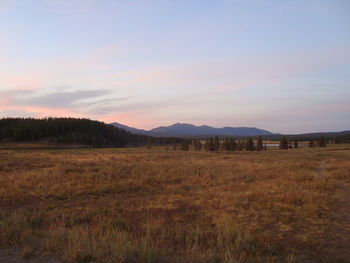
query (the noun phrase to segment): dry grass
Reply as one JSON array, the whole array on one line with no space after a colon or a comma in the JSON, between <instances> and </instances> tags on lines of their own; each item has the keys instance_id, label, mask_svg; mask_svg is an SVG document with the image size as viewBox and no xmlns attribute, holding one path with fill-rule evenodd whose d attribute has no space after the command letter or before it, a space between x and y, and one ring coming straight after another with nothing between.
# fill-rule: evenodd
<instances>
[{"instance_id":1,"label":"dry grass","mask_svg":"<svg viewBox=\"0 0 350 263\"><path fill-rule=\"evenodd\" d=\"M173 151L163 148L139 149L39 150L16 150L0 151L0 247L20 247L24 257L29 258L39 253L54 256L68 262L274 262L348 262L350 258L339 252L349 233L343 230L350 226L348 221L339 219L343 201L339 199L339 184L350 186L350 150L343 146L321 149L304 148L285 151L249 152L218 153ZM341 213L349 213L344 208Z\"/></svg>"}]
</instances>

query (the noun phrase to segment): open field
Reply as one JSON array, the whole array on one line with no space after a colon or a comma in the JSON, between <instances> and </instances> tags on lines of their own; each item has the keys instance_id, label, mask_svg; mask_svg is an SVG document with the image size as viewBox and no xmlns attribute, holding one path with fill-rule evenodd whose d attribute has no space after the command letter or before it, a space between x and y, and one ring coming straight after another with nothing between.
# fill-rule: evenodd
<instances>
[{"instance_id":1,"label":"open field","mask_svg":"<svg viewBox=\"0 0 350 263\"><path fill-rule=\"evenodd\" d=\"M333 145L326 148L305 148L289 150L272 149L260 152L188 152L168 150L164 148L89 149L73 150L0 150L0 247L12 249L19 247L23 258L32 258L39 254L65 262L253 262L350 262L350 147L346 145Z\"/></svg>"}]
</instances>

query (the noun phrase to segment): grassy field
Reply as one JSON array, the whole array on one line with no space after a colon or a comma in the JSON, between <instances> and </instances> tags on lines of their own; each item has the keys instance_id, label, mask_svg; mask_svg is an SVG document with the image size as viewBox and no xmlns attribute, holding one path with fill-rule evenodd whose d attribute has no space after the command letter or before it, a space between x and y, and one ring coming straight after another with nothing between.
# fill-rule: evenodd
<instances>
[{"instance_id":1,"label":"grassy field","mask_svg":"<svg viewBox=\"0 0 350 263\"><path fill-rule=\"evenodd\" d=\"M90 149L78 150L0 150L0 248L20 248L23 258L31 258L38 254L57 258L64 262L233 262L350 262L350 220L349 216L350 156L350 147L345 145L322 148L305 148L289 150L270 149L262 152L186 152L163 148Z\"/></svg>"}]
</instances>

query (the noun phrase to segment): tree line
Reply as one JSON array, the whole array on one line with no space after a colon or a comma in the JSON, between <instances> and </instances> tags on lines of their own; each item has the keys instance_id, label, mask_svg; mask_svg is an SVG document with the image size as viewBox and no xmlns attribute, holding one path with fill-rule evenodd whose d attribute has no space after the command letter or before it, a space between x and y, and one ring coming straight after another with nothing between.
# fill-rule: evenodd
<instances>
[{"instance_id":1,"label":"tree line","mask_svg":"<svg viewBox=\"0 0 350 263\"><path fill-rule=\"evenodd\" d=\"M136 146L145 145L150 140L156 144L169 144L172 140L172 138L155 138L145 135L133 134L123 129L121 129L105 123L88 119L72 118L45 118L41 119L31 118L2 118L0 121L0 142L30 142L39 141L45 139L55 143L73 143L89 145L96 147L117 146L115 147Z\"/></svg>"},{"instance_id":2,"label":"tree line","mask_svg":"<svg viewBox=\"0 0 350 263\"><path fill-rule=\"evenodd\" d=\"M267 148L266 144L264 144L261 136L257 137L256 142L250 137L245 140L237 140L231 137L225 138L221 140L217 137L212 137L206 140L204 144L204 149L207 151L213 151L213 152L221 150L230 151L244 151L242 150L251 151L257 151L266 150ZM192 145L195 151L202 151L202 144L200 140L196 139L195 140L183 139L180 145L175 141L173 143L173 149L175 150L178 148L184 151L188 151L190 149L190 145ZM279 148L282 149L286 149L299 148L299 144L296 139L292 140L288 140L285 135L280 139ZM321 137L316 140L312 139L309 142L309 147L326 147L326 144L330 142L323 137Z\"/></svg>"},{"instance_id":3,"label":"tree line","mask_svg":"<svg viewBox=\"0 0 350 263\"><path fill-rule=\"evenodd\" d=\"M204 151L217 151L221 150L232 151L241 151L245 150L249 151L253 151L258 150L256 151L266 150L266 146L263 145L263 140L261 136L258 137L255 145L253 139L249 137L247 140L236 140L233 138L225 138L221 141L216 135L215 137L211 137L205 141L204 146ZM203 146L202 145L201 140L197 139L192 140L188 139L183 139L179 146L174 140L173 145L173 149L176 150L178 146L181 150L188 151L192 144L194 151L201 151Z\"/></svg>"},{"instance_id":4,"label":"tree line","mask_svg":"<svg viewBox=\"0 0 350 263\"><path fill-rule=\"evenodd\" d=\"M101 122L88 119L72 118L45 118L41 119L31 118L4 118L0 120L0 142L19 142L28 141L32 142L47 139L55 143L74 143L94 146L95 147L105 147L114 146L118 147L133 146L141 146L146 145L150 148L152 144L159 145L171 145L173 149L180 149L186 151L192 146L194 150L199 151L203 148L207 151L217 151L221 149L228 151L240 151L244 150L251 151L256 151L266 150L266 146L263 145L263 140L261 136L258 137L255 144L252 138L238 140L233 138L225 138L220 140L217 136L207 139L203 146L199 139L192 140L180 138L166 137L155 137L137 134L133 134L123 129L115 127ZM309 140L309 147L324 147L329 143L339 143L350 142L350 135L343 135L343 136L332 140L322 137ZM279 148L281 149L298 148L298 142L296 139L292 140L288 140L286 136L282 136L280 141Z\"/></svg>"}]
</instances>

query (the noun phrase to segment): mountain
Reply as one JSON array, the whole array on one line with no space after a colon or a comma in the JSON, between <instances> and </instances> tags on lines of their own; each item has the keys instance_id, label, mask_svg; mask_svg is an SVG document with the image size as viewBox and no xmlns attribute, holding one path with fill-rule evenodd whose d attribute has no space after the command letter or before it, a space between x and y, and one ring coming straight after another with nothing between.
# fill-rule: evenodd
<instances>
[{"instance_id":1,"label":"mountain","mask_svg":"<svg viewBox=\"0 0 350 263\"><path fill-rule=\"evenodd\" d=\"M141 129L139 129L131 127L121 124L117 122L112 122L114 123L109 123L112 125L118 128L123 129L130 132L135 134L150 135L155 135L153 134L152 133L152 132Z\"/></svg>"},{"instance_id":2,"label":"mountain","mask_svg":"<svg viewBox=\"0 0 350 263\"><path fill-rule=\"evenodd\" d=\"M207 125L197 126L191 124L183 123L178 123L165 127L159 127L151 130L151 132L162 135L173 136L207 135L233 136L251 136L266 135L270 135L274 133L268 131L252 127L231 127L215 128Z\"/></svg>"},{"instance_id":3,"label":"mountain","mask_svg":"<svg viewBox=\"0 0 350 263\"><path fill-rule=\"evenodd\" d=\"M149 131L138 129L126 126L115 122L111 124L119 128L122 128L133 133L138 134L148 135L155 136L176 136L180 137L185 136L216 136L214 135L222 136L250 136L269 135L274 134L268 131L256 128L244 127L233 127L215 128L207 125L197 126L191 124L183 123L178 123L168 126L163 126L153 129Z\"/></svg>"}]
</instances>

